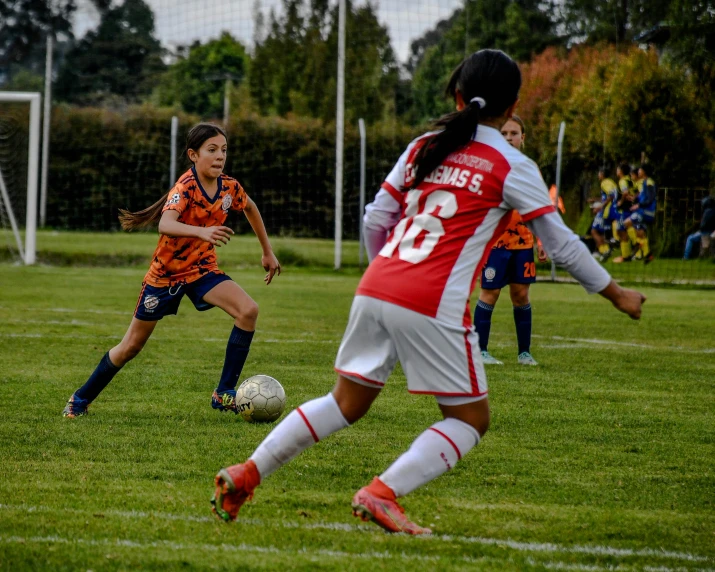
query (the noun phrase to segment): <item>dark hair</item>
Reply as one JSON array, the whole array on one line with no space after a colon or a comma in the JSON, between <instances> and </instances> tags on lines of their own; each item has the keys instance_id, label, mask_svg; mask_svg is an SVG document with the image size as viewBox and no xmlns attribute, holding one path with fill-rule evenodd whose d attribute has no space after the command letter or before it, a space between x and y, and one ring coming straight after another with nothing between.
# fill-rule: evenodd
<instances>
[{"instance_id":1,"label":"dark hair","mask_svg":"<svg viewBox=\"0 0 715 572\"><path fill-rule=\"evenodd\" d=\"M630 173L631 169L629 164L624 162L618 165L618 170L619 168L623 176L628 176Z\"/></svg>"},{"instance_id":2,"label":"dark hair","mask_svg":"<svg viewBox=\"0 0 715 572\"><path fill-rule=\"evenodd\" d=\"M161 218L162 211L168 197L169 190L159 200L150 206L140 211L134 212L130 212L124 209L119 210L119 219L123 229L129 231L141 228L146 228ZM187 135L186 144L184 155L188 156L188 150L198 151L206 140L218 135L222 135L227 139L225 131L219 126L209 123L199 123L190 129Z\"/></svg>"},{"instance_id":3,"label":"dark hair","mask_svg":"<svg viewBox=\"0 0 715 572\"><path fill-rule=\"evenodd\" d=\"M520 127L523 135L526 133L524 121L517 115L515 114L510 117L507 121L512 121L518 124Z\"/></svg>"},{"instance_id":4,"label":"dark hair","mask_svg":"<svg viewBox=\"0 0 715 572\"><path fill-rule=\"evenodd\" d=\"M459 91L465 103L464 109L447 114L436 121L434 126L443 128L439 132L425 139L414 159L415 177L409 188L414 188L450 154L468 143L475 134L480 120L487 118L499 118L516 102L521 84L521 73L516 63L501 50L483 49L465 58L452 73L445 92L454 99ZM478 97L481 101L471 101Z\"/></svg>"},{"instance_id":5,"label":"dark hair","mask_svg":"<svg viewBox=\"0 0 715 572\"><path fill-rule=\"evenodd\" d=\"M653 169L651 165L647 163L644 163L640 165L640 169L642 169L647 177L650 177L653 173Z\"/></svg>"}]
</instances>

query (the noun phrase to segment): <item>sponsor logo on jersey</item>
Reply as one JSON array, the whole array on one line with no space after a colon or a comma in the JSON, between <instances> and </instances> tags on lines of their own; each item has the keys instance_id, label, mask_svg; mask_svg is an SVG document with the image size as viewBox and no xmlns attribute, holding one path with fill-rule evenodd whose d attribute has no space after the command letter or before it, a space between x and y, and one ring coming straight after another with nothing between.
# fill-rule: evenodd
<instances>
[{"instance_id":1,"label":"sponsor logo on jersey","mask_svg":"<svg viewBox=\"0 0 715 572\"><path fill-rule=\"evenodd\" d=\"M151 296L145 297L144 304L145 308L150 311L156 308L159 304L159 300L157 296Z\"/></svg>"},{"instance_id":2,"label":"sponsor logo on jersey","mask_svg":"<svg viewBox=\"0 0 715 572\"><path fill-rule=\"evenodd\" d=\"M487 267L485 270L485 278L489 281L493 280L496 276L496 272L495 268L491 267Z\"/></svg>"},{"instance_id":3,"label":"sponsor logo on jersey","mask_svg":"<svg viewBox=\"0 0 715 572\"><path fill-rule=\"evenodd\" d=\"M171 196L166 202L166 206L178 204L180 200L180 195L178 192L171 195Z\"/></svg>"},{"instance_id":4,"label":"sponsor logo on jersey","mask_svg":"<svg viewBox=\"0 0 715 572\"><path fill-rule=\"evenodd\" d=\"M226 195L225 195L222 201L222 208L224 212L227 212L231 206L233 202L233 198L232 195L228 194Z\"/></svg>"}]
</instances>

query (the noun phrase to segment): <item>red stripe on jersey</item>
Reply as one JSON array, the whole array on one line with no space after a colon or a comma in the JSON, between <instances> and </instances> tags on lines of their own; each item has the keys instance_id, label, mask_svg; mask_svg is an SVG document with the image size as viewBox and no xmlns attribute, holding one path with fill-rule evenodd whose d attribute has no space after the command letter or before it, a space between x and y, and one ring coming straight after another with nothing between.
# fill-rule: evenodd
<instances>
[{"instance_id":1,"label":"red stripe on jersey","mask_svg":"<svg viewBox=\"0 0 715 572\"><path fill-rule=\"evenodd\" d=\"M385 180L380 187L390 194L398 203L402 204L404 200L404 194L399 191L389 183Z\"/></svg>"},{"instance_id":2,"label":"red stripe on jersey","mask_svg":"<svg viewBox=\"0 0 715 572\"><path fill-rule=\"evenodd\" d=\"M383 387L384 383L369 379L364 377L359 374L353 372L349 372L337 369L334 370L341 375L347 377L353 377L365 382L381 387Z\"/></svg>"},{"instance_id":3,"label":"red stripe on jersey","mask_svg":"<svg viewBox=\"0 0 715 572\"><path fill-rule=\"evenodd\" d=\"M433 427L430 427L430 431L431 430L438 434L448 441L449 443L453 448L457 454L458 458L458 460L461 460L461 454L458 448L452 439L444 433Z\"/></svg>"},{"instance_id":4,"label":"red stripe on jersey","mask_svg":"<svg viewBox=\"0 0 715 572\"><path fill-rule=\"evenodd\" d=\"M555 207L551 206L545 206L529 213L521 215L524 222L526 222L543 215L556 211Z\"/></svg>"},{"instance_id":5,"label":"red stripe on jersey","mask_svg":"<svg viewBox=\"0 0 715 572\"><path fill-rule=\"evenodd\" d=\"M300 408L296 408L298 409L296 410L301 417L305 423L311 434L313 438L316 443L319 442L319 438L307 418L301 410Z\"/></svg>"},{"instance_id":6,"label":"red stripe on jersey","mask_svg":"<svg viewBox=\"0 0 715 572\"><path fill-rule=\"evenodd\" d=\"M135 316L137 312L144 294L146 286L146 282L142 282L142 287L135 309L134 314Z\"/></svg>"},{"instance_id":7,"label":"red stripe on jersey","mask_svg":"<svg viewBox=\"0 0 715 572\"><path fill-rule=\"evenodd\" d=\"M464 335L465 344L466 350L466 354L468 363L468 367L470 382L473 392L473 393L477 394L479 393L478 380L474 364L471 344L469 342L468 337L469 331L466 331Z\"/></svg>"}]
</instances>

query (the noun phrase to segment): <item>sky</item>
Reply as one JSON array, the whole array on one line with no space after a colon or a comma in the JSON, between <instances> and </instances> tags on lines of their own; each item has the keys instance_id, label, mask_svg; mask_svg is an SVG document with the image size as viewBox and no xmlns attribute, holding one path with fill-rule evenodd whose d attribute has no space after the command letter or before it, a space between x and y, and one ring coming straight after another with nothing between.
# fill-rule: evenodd
<instances>
[{"instance_id":1,"label":"sky","mask_svg":"<svg viewBox=\"0 0 715 572\"><path fill-rule=\"evenodd\" d=\"M253 41L253 17L255 0L145 0L154 11L156 34L159 40L167 47L189 44L197 39L203 42L219 36L222 31L227 31L250 47ZM454 10L463 4L463 0L371 0L377 5L378 19L388 28L393 46L400 61L404 63L408 57L410 42L435 26L439 20L447 18ZM98 24L98 14L88 0L81 0L75 19L75 33L79 37ZM272 7L279 10L281 0L259 0L262 10L266 16Z\"/></svg>"}]
</instances>

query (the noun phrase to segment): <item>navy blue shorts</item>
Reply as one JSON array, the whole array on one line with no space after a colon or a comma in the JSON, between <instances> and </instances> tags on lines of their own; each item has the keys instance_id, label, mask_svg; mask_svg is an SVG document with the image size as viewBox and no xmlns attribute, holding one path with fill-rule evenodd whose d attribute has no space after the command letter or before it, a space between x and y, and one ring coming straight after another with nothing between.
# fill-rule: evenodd
<instances>
[{"instance_id":1,"label":"navy blue shorts","mask_svg":"<svg viewBox=\"0 0 715 572\"><path fill-rule=\"evenodd\" d=\"M145 321L157 321L168 315L177 315L182 297L187 295L198 311L205 311L210 309L214 306L202 300L203 296L220 283L231 279L227 274L211 272L190 283L179 284L169 287L155 287L144 282L134 314L135 318Z\"/></svg>"},{"instance_id":2,"label":"navy blue shorts","mask_svg":"<svg viewBox=\"0 0 715 572\"><path fill-rule=\"evenodd\" d=\"M536 282L536 271L533 248L513 250L502 248L493 248L481 274L481 289L500 289L510 283L523 284L530 284Z\"/></svg>"}]
</instances>

